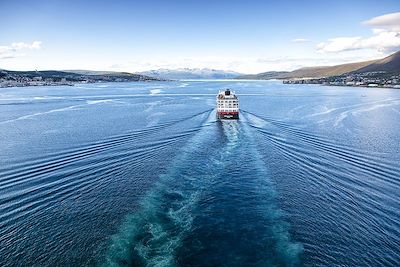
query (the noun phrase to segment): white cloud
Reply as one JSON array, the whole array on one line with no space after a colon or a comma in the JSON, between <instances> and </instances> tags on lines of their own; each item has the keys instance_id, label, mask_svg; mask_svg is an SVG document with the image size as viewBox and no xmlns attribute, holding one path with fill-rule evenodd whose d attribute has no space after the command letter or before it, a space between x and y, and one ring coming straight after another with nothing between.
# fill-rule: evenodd
<instances>
[{"instance_id":1,"label":"white cloud","mask_svg":"<svg viewBox=\"0 0 400 267\"><path fill-rule=\"evenodd\" d=\"M381 28L381 27L395 31L400 31L400 12L395 12L397 13L391 13L376 17L373 18L369 20L363 22L363 24L368 26Z\"/></svg>"},{"instance_id":2,"label":"white cloud","mask_svg":"<svg viewBox=\"0 0 400 267\"><path fill-rule=\"evenodd\" d=\"M290 40L295 43L302 43L309 42L309 40L305 38L298 38Z\"/></svg>"},{"instance_id":3,"label":"white cloud","mask_svg":"<svg viewBox=\"0 0 400 267\"><path fill-rule=\"evenodd\" d=\"M362 37L358 36L350 37L339 37L330 39L317 45L317 51L323 53L338 52L356 50L369 49L377 51L385 54L400 50L400 12L375 17L362 23L363 24L372 27L372 36L368 37Z\"/></svg>"},{"instance_id":4,"label":"white cloud","mask_svg":"<svg viewBox=\"0 0 400 267\"><path fill-rule=\"evenodd\" d=\"M362 39L361 37L336 37L338 38L334 38L330 39L326 42L319 43L317 46L317 50L320 52L337 52L356 49L359 49L359 45Z\"/></svg>"},{"instance_id":5,"label":"white cloud","mask_svg":"<svg viewBox=\"0 0 400 267\"><path fill-rule=\"evenodd\" d=\"M18 51L23 50L36 50L41 49L41 41L33 41L32 43L16 42L12 43L11 45L5 46L0 46L0 59L12 58L23 54L17 54Z\"/></svg>"}]
</instances>

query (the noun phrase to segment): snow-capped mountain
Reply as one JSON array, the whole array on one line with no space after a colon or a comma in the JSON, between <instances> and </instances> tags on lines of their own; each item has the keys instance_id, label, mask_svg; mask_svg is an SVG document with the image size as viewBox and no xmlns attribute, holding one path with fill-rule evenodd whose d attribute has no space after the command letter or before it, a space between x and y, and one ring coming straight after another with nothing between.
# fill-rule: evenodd
<instances>
[{"instance_id":1,"label":"snow-capped mountain","mask_svg":"<svg viewBox=\"0 0 400 267\"><path fill-rule=\"evenodd\" d=\"M164 79L176 80L183 79L232 79L237 77L243 75L243 74L232 71L218 70L205 68L201 69L195 68L196 69L186 68L181 68L177 69L162 69L139 72L136 74L146 75L157 78Z\"/></svg>"}]
</instances>

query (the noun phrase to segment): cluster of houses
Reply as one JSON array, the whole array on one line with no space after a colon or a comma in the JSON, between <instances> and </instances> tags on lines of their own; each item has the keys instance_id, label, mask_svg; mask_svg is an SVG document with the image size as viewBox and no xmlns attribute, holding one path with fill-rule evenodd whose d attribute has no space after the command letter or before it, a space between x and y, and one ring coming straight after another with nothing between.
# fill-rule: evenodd
<instances>
[{"instance_id":1,"label":"cluster of houses","mask_svg":"<svg viewBox=\"0 0 400 267\"><path fill-rule=\"evenodd\" d=\"M0 77L0 88L3 87L14 87L35 86L45 86L66 85L71 86L74 84L70 81L66 81L68 80L65 78L55 78L47 77L49 78L44 78L40 76L32 77L13 75L12 76L8 75L9 76Z\"/></svg>"},{"instance_id":2,"label":"cluster of houses","mask_svg":"<svg viewBox=\"0 0 400 267\"><path fill-rule=\"evenodd\" d=\"M58 71L12 71L0 70L0 87L13 87L36 86L52 86L67 85L71 86L78 83L114 82L126 82L149 81L162 81L159 79L143 75L127 73L117 73L95 74L82 74Z\"/></svg>"},{"instance_id":3,"label":"cluster of houses","mask_svg":"<svg viewBox=\"0 0 400 267\"><path fill-rule=\"evenodd\" d=\"M346 86L376 87L400 88L400 74L390 74L383 72L370 72L366 73L358 73L339 76L328 77L318 78L307 78L284 80L283 83L288 84L321 84L325 85Z\"/></svg>"}]
</instances>

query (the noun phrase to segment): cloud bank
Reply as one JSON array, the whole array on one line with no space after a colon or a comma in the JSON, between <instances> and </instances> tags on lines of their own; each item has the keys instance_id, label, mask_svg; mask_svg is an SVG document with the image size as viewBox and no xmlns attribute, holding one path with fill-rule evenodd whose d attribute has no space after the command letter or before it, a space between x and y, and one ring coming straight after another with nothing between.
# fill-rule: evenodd
<instances>
[{"instance_id":1,"label":"cloud bank","mask_svg":"<svg viewBox=\"0 0 400 267\"><path fill-rule=\"evenodd\" d=\"M321 53L332 53L346 51L367 49L371 49L384 54L391 53L400 50L400 12L383 15L372 18L369 20L362 22L363 25L371 27L372 35L368 37L355 36L353 37L338 37L330 39L317 45L317 51Z\"/></svg>"},{"instance_id":2,"label":"cloud bank","mask_svg":"<svg viewBox=\"0 0 400 267\"><path fill-rule=\"evenodd\" d=\"M377 27L381 28L381 27L393 30L394 31L400 31L400 12L395 12L397 13L392 13L380 16L375 17L369 20L363 22L362 24L372 27Z\"/></svg>"},{"instance_id":3,"label":"cloud bank","mask_svg":"<svg viewBox=\"0 0 400 267\"><path fill-rule=\"evenodd\" d=\"M32 43L16 42L13 43L7 46L0 46L0 59L13 58L19 55L20 54L16 53L22 50L36 50L41 49L41 41L33 41Z\"/></svg>"}]
</instances>

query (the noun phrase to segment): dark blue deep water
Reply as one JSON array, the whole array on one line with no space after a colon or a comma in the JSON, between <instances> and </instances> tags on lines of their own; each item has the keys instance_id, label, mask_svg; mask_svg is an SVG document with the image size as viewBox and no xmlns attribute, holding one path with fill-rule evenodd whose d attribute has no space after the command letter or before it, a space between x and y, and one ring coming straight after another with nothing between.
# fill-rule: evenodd
<instances>
[{"instance_id":1,"label":"dark blue deep water","mask_svg":"<svg viewBox=\"0 0 400 267\"><path fill-rule=\"evenodd\" d=\"M313 85L286 85L271 81L182 81L176 82L121 83L79 85L72 87L33 87L0 89L0 266L315 266L400 266L400 90L368 88L328 87ZM234 88L240 97L241 117L239 121L215 121L215 96L219 89Z\"/></svg>"}]
</instances>

